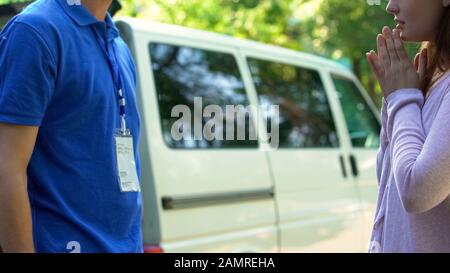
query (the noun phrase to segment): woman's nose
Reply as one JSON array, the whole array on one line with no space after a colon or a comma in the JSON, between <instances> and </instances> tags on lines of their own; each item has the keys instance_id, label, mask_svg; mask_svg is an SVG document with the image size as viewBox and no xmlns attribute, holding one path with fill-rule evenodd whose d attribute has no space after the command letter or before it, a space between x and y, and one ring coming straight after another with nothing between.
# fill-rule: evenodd
<instances>
[{"instance_id":1,"label":"woman's nose","mask_svg":"<svg viewBox=\"0 0 450 273\"><path fill-rule=\"evenodd\" d=\"M399 12L399 8L398 4L396 0L390 0L386 8L386 11L391 14L395 15Z\"/></svg>"}]
</instances>

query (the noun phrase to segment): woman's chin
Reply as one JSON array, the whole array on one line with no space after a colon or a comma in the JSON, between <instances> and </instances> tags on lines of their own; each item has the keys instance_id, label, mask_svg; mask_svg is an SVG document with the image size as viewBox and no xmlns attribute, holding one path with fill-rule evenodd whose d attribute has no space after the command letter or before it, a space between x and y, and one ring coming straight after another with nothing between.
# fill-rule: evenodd
<instances>
[{"instance_id":1,"label":"woman's chin","mask_svg":"<svg viewBox=\"0 0 450 273\"><path fill-rule=\"evenodd\" d=\"M408 37L405 32L406 31L401 30L400 33L400 38L405 42L409 41L408 38Z\"/></svg>"},{"instance_id":2,"label":"woman's chin","mask_svg":"<svg viewBox=\"0 0 450 273\"><path fill-rule=\"evenodd\" d=\"M401 37L402 41L407 42L419 42L415 40L414 37L412 37L409 35L408 34L405 30L400 30L400 39Z\"/></svg>"},{"instance_id":3,"label":"woman's chin","mask_svg":"<svg viewBox=\"0 0 450 273\"><path fill-rule=\"evenodd\" d=\"M403 42L420 43L425 41L429 41L424 37L421 37L417 35L412 34L412 35L405 30L406 29L401 29L400 32L400 38L401 38Z\"/></svg>"}]
</instances>

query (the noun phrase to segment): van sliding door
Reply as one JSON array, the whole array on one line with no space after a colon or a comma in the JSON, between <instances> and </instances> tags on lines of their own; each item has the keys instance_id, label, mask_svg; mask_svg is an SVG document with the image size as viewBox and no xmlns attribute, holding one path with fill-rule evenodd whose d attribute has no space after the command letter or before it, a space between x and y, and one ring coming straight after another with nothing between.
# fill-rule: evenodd
<instances>
[{"instance_id":1,"label":"van sliding door","mask_svg":"<svg viewBox=\"0 0 450 273\"><path fill-rule=\"evenodd\" d=\"M232 49L206 43L178 39L165 36L143 36L147 42L139 45L141 52L147 51L149 57L138 61L146 66L140 71L143 106L143 119L148 137L149 149L152 165L161 231L161 244L166 252L238 252L277 251L277 235L272 181L264 153L260 151L258 139L250 137L253 127L254 119L245 109L250 103L241 74L241 68L236 60L236 52ZM227 112L227 107L234 107L234 112ZM142 168L151 167L142 162Z\"/></svg>"},{"instance_id":2,"label":"van sliding door","mask_svg":"<svg viewBox=\"0 0 450 273\"><path fill-rule=\"evenodd\" d=\"M337 129L336 122L321 75L315 68L303 66L293 58L283 58L269 52L245 52L252 79L261 105L279 105L279 112L266 112L269 120L276 121L270 125L279 127L279 145L268 151L267 155L272 168L275 184L275 193L279 216L279 226L281 234L281 248L283 252L351 252L360 251L362 223L358 209L359 201L355 184L349 179L348 166L344 161L344 154Z\"/></svg>"}]
</instances>

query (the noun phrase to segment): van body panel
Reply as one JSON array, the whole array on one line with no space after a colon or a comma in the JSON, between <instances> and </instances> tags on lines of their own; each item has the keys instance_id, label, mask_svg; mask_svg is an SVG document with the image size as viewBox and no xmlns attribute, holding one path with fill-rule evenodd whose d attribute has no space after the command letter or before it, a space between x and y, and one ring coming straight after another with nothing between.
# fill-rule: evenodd
<instances>
[{"instance_id":1,"label":"van body panel","mask_svg":"<svg viewBox=\"0 0 450 273\"><path fill-rule=\"evenodd\" d=\"M274 201L273 197L248 199L248 192L262 191L273 188L265 157L258 147L249 149L209 149L205 150L189 149L173 149L165 143L160 124L160 116L155 84L149 53L149 43L160 43L187 46L226 53L235 56L235 50L220 46L192 41L186 42L161 35L153 35L141 32L135 32L135 44L137 55L137 65L140 72L140 89L142 104L143 127L147 135L148 147L141 147L142 151L148 149L151 162L155 193L152 204L157 203L161 236L160 243L167 252L198 251L213 251L207 238L217 246L219 242L228 252L240 251L242 242L246 242L245 251L273 251L278 248ZM237 200L223 204L208 204L203 202L203 205L178 209L168 209L163 207L163 200L171 199L180 200L190 199L201 196L229 195L235 193L246 201ZM243 173L235 171L244 166L254 166L254 170ZM239 232L239 239L221 235ZM151 238L144 238L146 242L153 243ZM142 165L142 169L151 167ZM240 237L249 236L244 240Z\"/></svg>"},{"instance_id":2,"label":"van body panel","mask_svg":"<svg viewBox=\"0 0 450 273\"><path fill-rule=\"evenodd\" d=\"M119 20L122 31L133 32L134 41L132 45L139 74L139 97L144 130L140 151L143 156L142 175L144 206L144 241L148 244L159 244L168 252L356 252L365 251L376 195L376 178L374 170L374 162L376 155L373 150L357 149L352 147L341 105L330 74L348 78L363 90L355 76L343 66L317 56L202 31L126 18ZM258 127L259 136L258 147L245 149L175 149L165 142L161 124L157 89L149 48L152 43L186 47L227 54L234 58L243 81L249 104L256 107L260 105L259 96L247 58L254 58L293 66L317 72L324 87L339 143L337 147L319 148L287 148L273 149L267 144L265 126ZM352 154L356 157L359 167L359 177L353 177L348 158ZM259 116L254 118L254 122L264 123ZM370 109L376 113L376 107L368 102Z\"/></svg>"},{"instance_id":3,"label":"van body panel","mask_svg":"<svg viewBox=\"0 0 450 273\"><path fill-rule=\"evenodd\" d=\"M352 180L357 186L358 192L360 199L360 208L363 214L363 222L364 226L362 235L363 251L368 251L376 209L378 186L376 175L376 159L379 145L371 145L368 143L367 147L352 144L348 123L344 119L343 126L348 133L346 135L347 142L350 147L350 151L349 155L354 157L358 173L356 176L352 174ZM372 117L373 123L380 127L373 128L374 136L379 141L379 133L381 129L381 120L379 111L356 77L352 74L349 75L338 71L331 71L327 74L332 84L330 89L336 92L336 85L332 82L331 78L337 76L346 80L353 85L353 92L357 93L360 99L357 103L364 107L364 115ZM343 103L340 103L338 97L339 107L337 111L344 117ZM349 164L351 164L349 159Z\"/></svg>"}]
</instances>

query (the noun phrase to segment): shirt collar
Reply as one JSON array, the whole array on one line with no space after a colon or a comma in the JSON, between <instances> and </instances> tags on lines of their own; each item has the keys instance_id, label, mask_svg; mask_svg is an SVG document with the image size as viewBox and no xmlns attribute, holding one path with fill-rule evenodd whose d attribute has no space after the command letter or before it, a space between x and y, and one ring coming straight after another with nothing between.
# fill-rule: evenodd
<instances>
[{"instance_id":1,"label":"shirt collar","mask_svg":"<svg viewBox=\"0 0 450 273\"><path fill-rule=\"evenodd\" d=\"M80 26L85 26L97 24L106 24L107 33L108 39L113 39L119 36L119 31L115 25L109 13L106 14L105 21L100 21L87 10L84 6L80 4L76 4L78 0L57 0L60 5L67 14Z\"/></svg>"},{"instance_id":2,"label":"shirt collar","mask_svg":"<svg viewBox=\"0 0 450 273\"><path fill-rule=\"evenodd\" d=\"M76 3L80 3L76 0L57 0L57 1L64 10L78 25L83 26L85 26L96 23L99 21L82 5Z\"/></svg>"},{"instance_id":3,"label":"shirt collar","mask_svg":"<svg viewBox=\"0 0 450 273\"><path fill-rule=\"evenodd\" d=\"M112 40L116 38L120 35L120 33L113 20L109 13L109 11L106 15L105 20L107 32L107 35L110 40Z\"/></svg>"}]
</instances>

